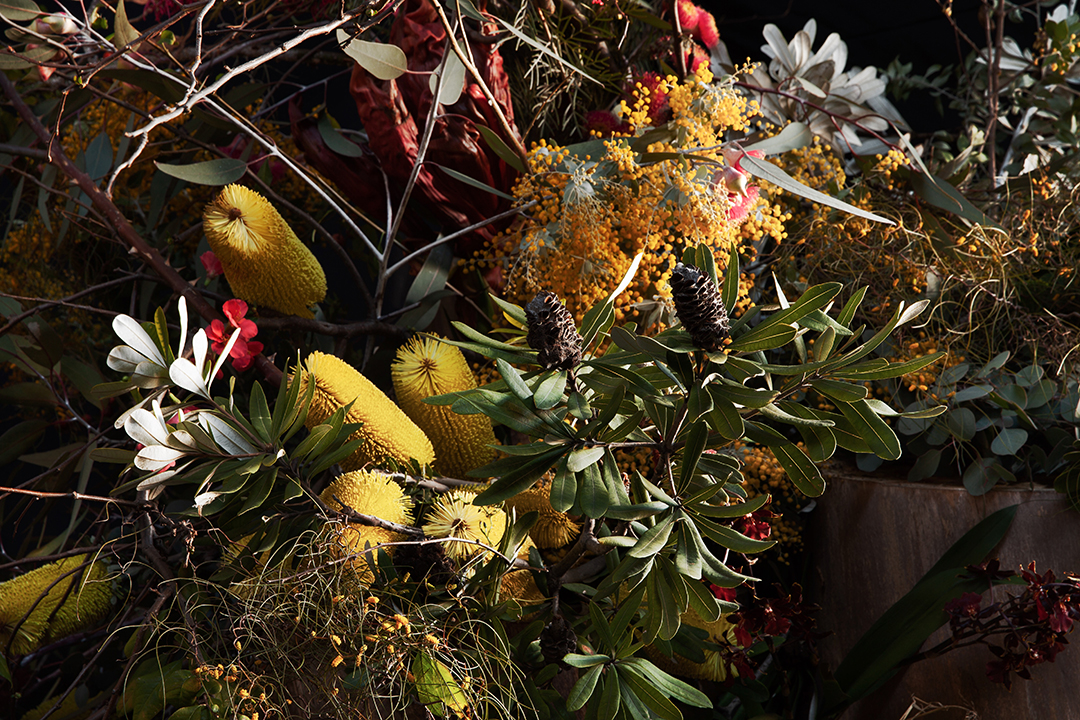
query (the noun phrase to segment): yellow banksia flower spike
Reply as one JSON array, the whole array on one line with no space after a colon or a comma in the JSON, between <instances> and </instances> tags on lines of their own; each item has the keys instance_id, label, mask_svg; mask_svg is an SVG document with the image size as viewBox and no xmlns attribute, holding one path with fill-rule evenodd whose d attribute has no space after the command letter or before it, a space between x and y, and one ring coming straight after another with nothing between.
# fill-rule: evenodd
<instances>
[{"instance_id":1,"label":"yellow banksia flower spike","mask_svg":"<svg viewBox=\"0 0 1080 720\"><path fill-rule=\"evenodd\" d=\"M550 486L542 480L529 489L506 500L507 509L514 509L519 517L529 512L536 511L540 515L530 531L529 536L539 549L550 549L563 547L578 537L580 530L580 525L564 512L556 511L550 503Z\"/></svg>"},{"instance_id":2,"label":"yellow banksia flower spike","mask_svg":"<svg viewBox=\"0 0 1080 720\"><path fill-rule=\"evenodd\" d=\"M503 509L492 506L478 506L472 504L477 494L463 490L456 490L439 496L422 529L427 536L433 538L455 538L479 542L497 548L508 526L508 517ZM461 542L449 542L444 545L445 554L452 559L462 560L486 550L478 544Z\"/></svg>"},{"instance_id":3,"label":"yellow banksia flower spike","mask_svg":"<svg viewBox=\"0 0 1080 720\"><path fill-rule=\"evenodd\" d=\"M448 477L464 478L468 472L491 461L496 454L492 447L496 442L490 419L484 414L460 415L449 407L424 404L424 399L432 396L477 388L477 381L464 356L458 348L433 337L417 336L399 350L392 368L392 378L399 405L405 412L428 436L432 442L437 459L435 470Z\"/></svg>"},{"instance_id":4,"label":"yellow banksia flower spike","mask_svg":"<svg viewBox=\"0 0 1080 720\"><path fill-rule=\"evenodd\" d=\"M535 605L544 602L546 598L537 585L531 571L527 569L511 570L501 578L500 591L504 599L512 599L522 606ZM517 558L528 562L531 548L535 546L532 540L527 537L517 552Z\"/></svg>"},{"instance_id":5,"label":"yellow banksia flower spike","mask_svg":"<svg viewBox=\"0 0 1080 720\"><path fill-rule=\"evenodd\" d=\"M341 510L343 504L358 513L374 516L390 522L406 525L411 524L413 502L411 498L405 495L400 485L390 476L382 473L360 470L343 474L336 478L320 495L321 500L331 509Z\"/></svg>"},{"instance_id":6,"label":"yellow banksia flower spike","mask_svg":"<svg viewBox=\"0 0 1080 720\"><path fill-rule=\"evenodd\" d=\"M6 647L9 641L14 655L22 655L32 652L45 643L63 638L99 621L107 615L111 607L112 590L111 583L103 581L106 575L105 563L95 562L82 571L77 570L87 559L86 554L63 559L38 568L0 584L0 647Z\"/></svg>"},{"instance_id":7,"label":"yellow banksia flower spike","mask_svg":"<svg viewBox=\"0 0 1080 720\"><path fill-rule=\"evenodd\" d=\"M330 509L339 510L346 506L359 513L374 516L393 523L408 525L412 523L413 500L405 494L400 485L387 474L359 470L346 473L338 477L321 493L320 498ZM369 584L374 581L375 554L364 555L365 547L374 547L380 544L404 540L405 536L387 529L354 523L350 523L338 529L336 538L340 548L347 554L358 555L351 564L362 584ZM391 554L393 550L392 546L384 549Z\"/></svg>"},{"instance_id":8,"label":"yellow banksia flower spike","mask_svg":"<svg viewBox=\"0 0 1080 720\"><path fill-rule=\"evenodd\" d=\"M339 463L344 471L350 471L362 468L369 464L380 466L391 460L404 466L414 459L422 466L431 465L435 460L435 453L427 436L378 388L350 365L339 358L316 351L309 355L294 377L294 381L300 382L300 396L304 396L310 382L315 388L306 424L309 429L325 421L337 410L355 400L345 419L345 423L364 423L351 437L350 441L362 437L365 441L355 453Z\"/></svg>"},{"instance_id":9,"label":"yellow banksia flower spike","mask_svg":"<svg viewBox=\"0 0 1080 720\"><path fill-rule=\"evenodd\" d=\"M268 307L283 313L308 318L314 317L309 307L325 299L327 287L324 271L310 250L304 245L270 202L258 193L243 186L233 184L225 187L216 199L207 206L204 212L204 229L211 248L221 263L226 278L235 296L257 306Z\"/></svg>"}]
</instances>

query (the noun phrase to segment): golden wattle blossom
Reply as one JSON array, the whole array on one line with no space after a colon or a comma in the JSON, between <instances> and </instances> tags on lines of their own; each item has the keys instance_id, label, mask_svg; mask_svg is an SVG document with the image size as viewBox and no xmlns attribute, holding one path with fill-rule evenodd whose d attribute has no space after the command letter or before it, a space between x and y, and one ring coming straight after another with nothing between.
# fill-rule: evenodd
<instances>
[{"instance_id":1,"label":"golden wattle blossom","mask_svg":"<svg viewBox=\"0 0 1080 720\"><path fill-rule=\"evenodd\" d=\"M350 365L339 358L316 351L309 355L294 377L300 384L300 396L304 397L310 382L315 388L306 424L309 429L326 421L335 411L355 400L345 419L345 423L364 423L349 439L363 438L365 442L355 453L339 463L344 471L358 470L366 465L383 466L389 461L405 467L414 459L422 466L430 465L436 460L430 439L383 392Z\"/></svg>"},{"instance_id":2,"label":"golden wattle blossom","mask_svg":"<svg viewBox=\"0 0 1080 720\"><path fill-rule=\"evenodd\" d=\"M435 469L443 475L463 479L468 472L491 461L496 453L491 446L496 443L490 419L482 414L460 415L447 406L430 405L423 402L427 397L476 388L478 382L459 348L433 337L415 337L399 350L392 368L393 383L399 406L427 435L433 445L437 459Z\"/></svg>"},{"instance_id":3,"label":"golden wattle blossom","mask_svg":"<svg viewBox=\"0 0 1080 720\"><path fill-rule=\"evenodd\" d=\"M111 583L104 581L107 571L103 562L95 562L81 571L77 569L89 558L85 554L62 559L26 573L0 584L0 647L6 647L11 640L11 650L16 655L26 654L49 642L63 638L99 621L107 615L111 607L112 590Z\"/></svg>"},{"instance_id":4,"label":"golden wattle blossom","mask_svg":"<svg viewBox=\"0 0 1080 720\"><path fill-rule=\"evenodd\" d=\"M494 506L481 506L473 505L476 494L463 490L457 490L440 496L422 528L430 538L455 538L478 542L488 546L497 548L508 526L508 517L502 509ZM482 546L469 542L449 542L444 545L444 552L451 558L461 560L486 551Z\"/></svg>"},{"instance_id":5,"label":"golden wattle blossom","mask_svg":"<svg viewBox=\"0 0 1080 720\"><path fill-rule=\"evenodd\" d=\"M225 187L216 199L204 209L204 229L210 245L220 262L233 293L239 298L255 305L268 307L283 313L309 318L314 317L310 307L325 298L327 287L324 271L310 250L304 245L270 202L258 193L243 186L233 184Z\"/></svg>"}]
</instances>

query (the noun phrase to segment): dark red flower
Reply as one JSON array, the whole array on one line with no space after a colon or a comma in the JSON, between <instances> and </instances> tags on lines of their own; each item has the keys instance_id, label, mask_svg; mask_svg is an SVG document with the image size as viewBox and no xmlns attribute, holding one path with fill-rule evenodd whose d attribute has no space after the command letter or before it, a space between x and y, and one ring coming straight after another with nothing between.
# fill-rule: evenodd
<instances>
[{"instance_id":1,"label":"dark red flower","mask_svg":"<svg viewBox=\"0 0 1080 720\"><path fill-rule=\"evenodd\" d=\"M207 251L200 256L200 260L206 272L208 278L212 278L220 276L224 274L223 266L213 251Z\"/></svg>"},{"instance_id":2,"label":"dark red flower","mask_svg":"<svg viewBox=\"0 0 1080 720\"><path fill-rule=\"evenodd\" d=\"M961 616L974 617L980 610L982 598L980 594L974 593L965 593L960 597L948 602L943 609L952 616Z\"/></svg>"}]
</instances>

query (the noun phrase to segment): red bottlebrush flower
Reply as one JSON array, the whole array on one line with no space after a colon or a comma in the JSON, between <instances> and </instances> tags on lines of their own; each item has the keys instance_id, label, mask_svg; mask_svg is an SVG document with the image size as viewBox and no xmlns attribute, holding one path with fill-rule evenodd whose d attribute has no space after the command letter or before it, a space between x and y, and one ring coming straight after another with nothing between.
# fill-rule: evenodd
<instances>
[{"instance_id":1,"label":"red bottlebrush flower","mask_svg":"<svg viewBox=\"0 0 1080 720\"><path fill-rule=\"evenodd\" d=\"M616 132L628 131L629 127L627 123L621 121L614 113L604 110L599 110L586 113L584 120L585 129L590 132L594 131L601 137L609 137Z\"/></svg>"},{"instance_id":2,"label":"red bottlebrush flower","mask_svg":"<svg viewBox=\"0 0 1080 720\"><path fill-rule=\"evenodd\" d=\"M206 272L208 278L212 278L220 276L224 274L224 270L222 264L213 251L207 251L200 256L200 260Z\"/></svg>"},{"instance_id":3,"label":"red bottlebrush flower","mask_svg":"<svg viewBox=\"0 0 1080 720\"><path fill-rule=\"evenodd\" d=\"M710 50L718 44L720 40L715 18L711 13L701 10L699 13L699 23L694 37L698 40Z\"/></svg>"},{"instance_id":4,"label":"red bottlebrush flower","mask_svg":"<svg viewBox=\"0 0 1080 720\"><path fill-rule=\"evenodd\" d=\"M676 10L680 27L684 33L693 34L698 28L701 17L704 13L701 8L689 0L676 0Z\"/></svg>"},{"instance_id":5,"label":"red bottlebrush flower","mask_svg":"<svg viewBox=\"0 0 1080 720\"><path fill-rule=\"evenodd\" d=\"M232 329L240 329L240 334L229 353L234 369L241 371L247 370L251 365L255 356L262 352L264 345L260 342L252 341L259 330L253 321L243 318L249 308L244 300L234 299L226 302L223 307L223 311L232 326L228 331L220 320L214 320L206 331L207 336L211 343L211 349L218 354L222 353L232 334Z\"/></svg>"}]
</instances>

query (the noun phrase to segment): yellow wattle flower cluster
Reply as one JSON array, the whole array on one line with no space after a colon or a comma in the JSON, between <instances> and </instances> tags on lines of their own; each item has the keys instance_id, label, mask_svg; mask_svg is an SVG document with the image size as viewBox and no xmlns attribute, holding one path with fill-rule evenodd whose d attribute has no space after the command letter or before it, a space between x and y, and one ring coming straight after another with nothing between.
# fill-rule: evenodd
<instances>
[{"instance_id":1,"label":"yellow wattle flower cluster","mask_svg":"<svg viewBox=\"0 0 1080 720\"><path fill-rule=\"evenodd\" d=\"M358 513L374 516L387 521L403 525L412 525L413 501L393 478L382 473L359 470L343 474L337 478L321 493L320 498L330 509L339 510L347 507ZM365 555L364 551L382 544L404 540L406 536L388 529L356 523L348 523L338 528L336 542L345 553L358 556L351 562L361 584L370 584L374 579L373 565L377 564L375 554ZM393 546L384 549L392 555Z\"/></svg>"},{"instance_id":2,"label":"yellow wattle flower cluster","mask_svg":"<svg viewBox=\"0 0 1080 720\"><path fill-rule=\"evenodd\" d=\"M211 247L221 263L230 286L235 296L255 305L268 307L283 313L309 318L314 316L309 307L325 299L327 285L323 269L309 249L304 245L270 202L258 193L243 186L233 184L225 187L218 197L207 206L204 212L204 230Z\"/></svg>"},{"instance_id":3,"label":"yellow wattle flower cluster","mask_svg":"<svg viewBox=\"0 0 1080 720\"><path fill-rule=\"evenodd\" d=\"M580 525L565 513L553 509L550 500L550 486L542 480L529 489L506 500L507 509L514 509L519 517L529 512L535 511L540 515L528 535L539 549L560 548L575 540L580 532Z\"/></svg>"},{"instance_id":4,"label":"yellow wattle flower cluster","mask_svg":"<svg viewBox=\"0 0 1080 720\"><path fill-rule=\"evenodd\" d=\"M0 584L0 648L6 648L10 640L12 654L22 655L32 652L42 645L68 636L103 619L111 609L112 590L110 582L106 581L106 568L103 562L94 562L84 569L79 569L88 559L88 555L77 555L43 566Z\"/></svg>"},{"instance_id":5,"label":"yellow wattle flower cluster","mask_svg":"<svg viewBox=\"0 0 1080 720\"><path fill-rule=\"evenodd\" d=\"M636 103L621 110L631 126L629 134L593 142L596 152L572 155L568 149L542 141L529 152L527 170L513 190L519 203L536 202L522 223L493 240L485 256L474 261L478 266L499 265L506 267L507 295L523 303L543 288L567 299L567 307L577 318L612 291L639 252L645 255L635 281L616 301L616 316L627 319L664 307L670 273L685 247L703 243L712 248L722 271L732 245L749 257L754 252L743 239L742 228L755 223L728 219L732 204L726 191L713 185L713 175L724 162L721 150L725 131L743 129L754 108L727 83L713 83L711 73L704 69L683 83L669 76L657 90L666 94L673 118L642 155L630 149L631 140L648 132L648 89L638 86ZM717 166L669 157L654 161L657 155L688 152L716 161ZM648 323L658 318L645 314Z\"/></svg>"},{"instance_id":6,"label":"yellow wattle flower cluster","mask_svg":"<svg viewBox=\"0 0 1080 720\"><path fill-rule=\"evenodd\" d=\"M300 382L300 396L304 397L309 384L314 384L315 388L306 423L308 429L322 423L340 408L355 401L344 419L348 423L364 423L349 439L363 438L365 442L355 453L340 463L343 470L349 471L359 469L369 464L381 466L390 461L405 467L414 459L422 466L431 465L435 460L435 454L429 439L388 397L364 376L340 358L315 351L310 354L294 376L294 381Z\"/></svg>"},{"instance_id":7,"label":"yellow wattle flower cluster","mask_svg":"<svg viewBox=\"0 0 1080 720\"><path fill-rule=\"evenodd\" d=\"M460 415L447 406L428 405L423 402L427 397L476 388L478 382L459 348L432 337L415 337L398 351L391 372L398 404L405 412L426 434L431 441L436 455L435 471L449 477L464 478L468 472L491 461L496 453L492 447L496 442L490 419L484 414Z\"/></svg>"}]
</instances>

